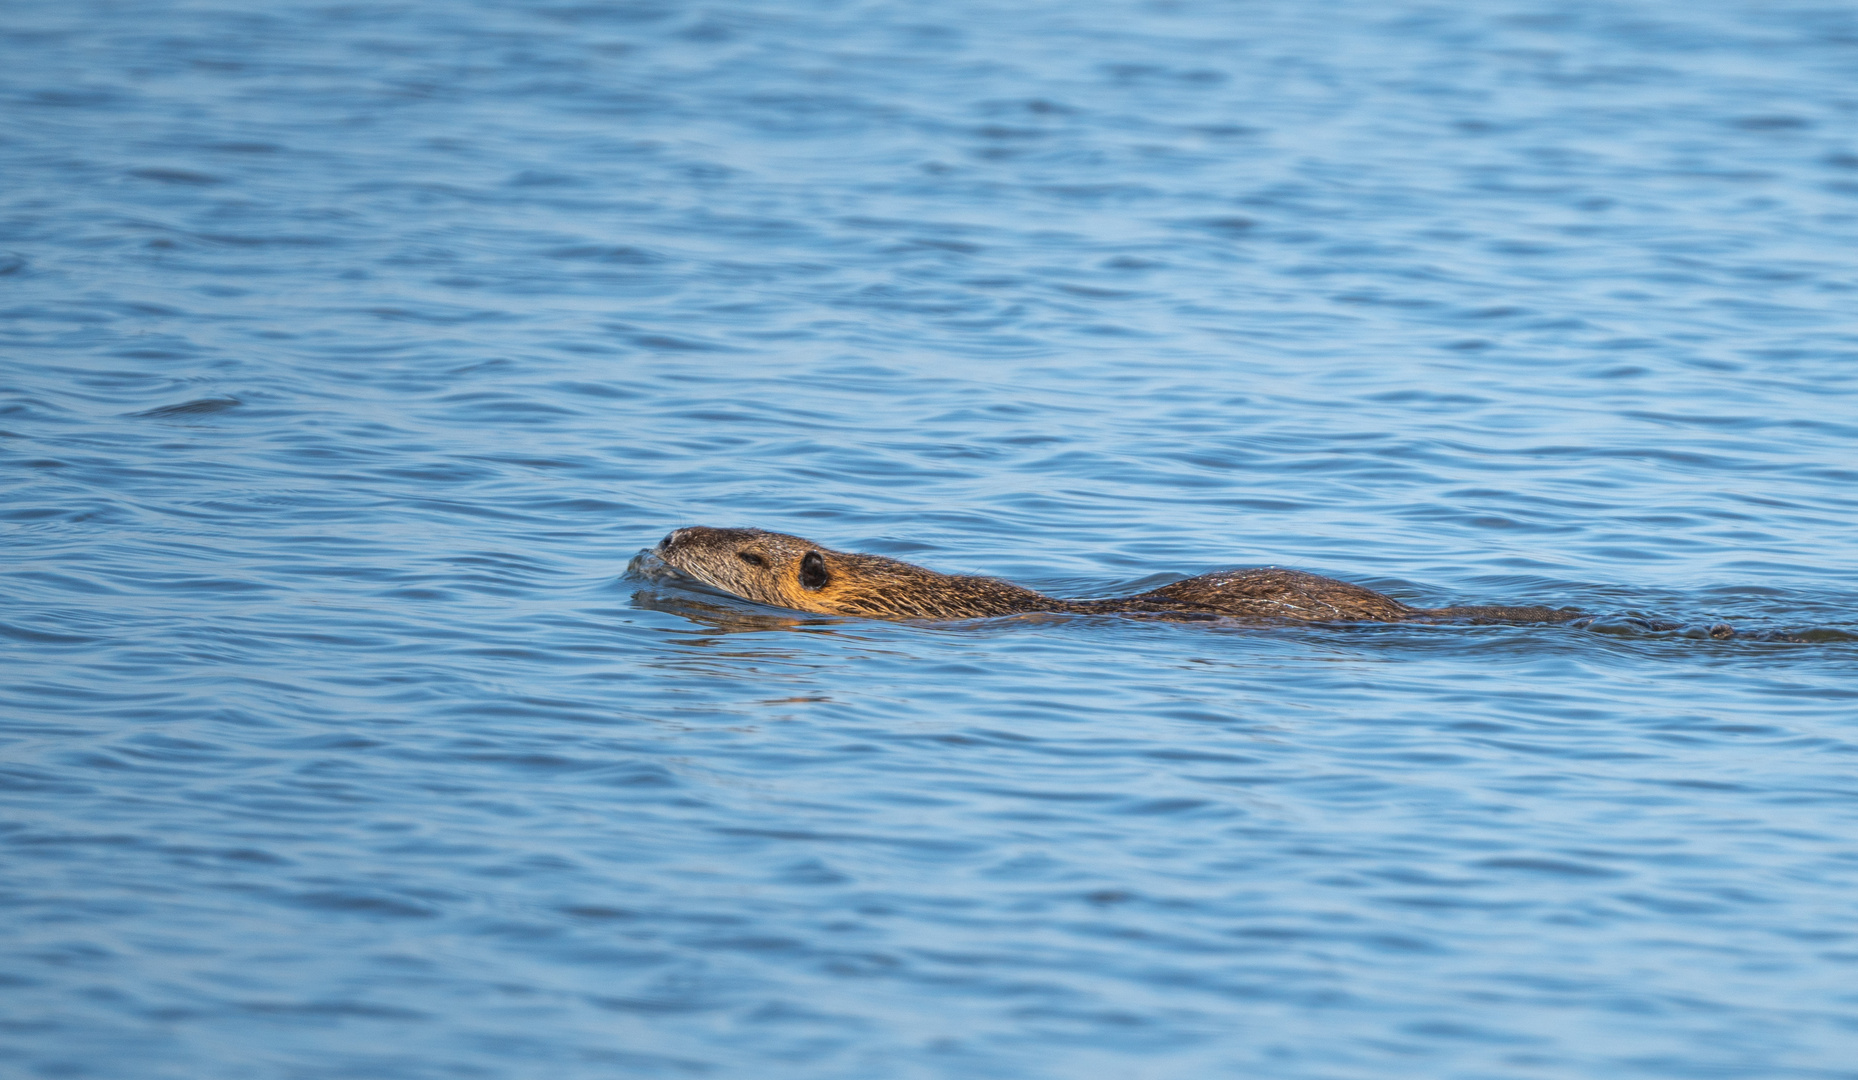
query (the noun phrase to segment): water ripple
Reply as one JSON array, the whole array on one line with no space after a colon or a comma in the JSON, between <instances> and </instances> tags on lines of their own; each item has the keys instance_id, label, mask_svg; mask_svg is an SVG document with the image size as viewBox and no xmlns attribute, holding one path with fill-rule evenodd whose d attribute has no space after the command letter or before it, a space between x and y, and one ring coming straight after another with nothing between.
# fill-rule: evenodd
<instances>
[{"instance_id":1,"label":"water ripple","mask_svg":"<svg viewBox=\"0 0 1858 1080\"><path fill-rule=\"evenodd\" d=\"M1016 8L529 2L425 8L82 3L10 11L0 162L0 534L0 843L8 862L0 969L13 1066L29 1076L1249 1076L1852 1076L1855 698L1853 179L1849 12L1740 3L1417 6L1020 5ZM1566 626L1301 626L1050 616L930 626L805 615L700 590L628 559L677 525L749 524L1076 597L1142 590L1222 566L1287 565L1357 581L1415 604L1542 603L1589 613Z\"/></svg>"}]
</instances>

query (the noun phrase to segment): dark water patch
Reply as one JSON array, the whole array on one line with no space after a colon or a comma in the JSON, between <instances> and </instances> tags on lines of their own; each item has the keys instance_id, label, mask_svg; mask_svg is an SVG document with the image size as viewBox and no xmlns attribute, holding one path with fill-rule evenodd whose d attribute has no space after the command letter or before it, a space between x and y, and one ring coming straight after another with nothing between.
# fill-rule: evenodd
<instances>
[{"instance_id":1,"label":"dark water patch","mask_svg":"<svg viewBox=\"0 0 1858 1080\"><path fill-rule=\"evenodd\" d=\"M128 175L140 179L169 184L191 186L210 186L225 182L221 178L208 174L185 169L153 167L130 169Z\"/></svg>"},{"instance_id":2,"label":"dark water patch","mask_svg":"<svg viewBox=\"0 0 1858 1080\"><path fill-rule=\"evenodd\" d=\"M581 260L635 266L650 266L664 262L662 257L643 249L621 245L581 245L555 248L545 253L552 258L570 260Z\"/></svg>"},{"instance_id":3,"label":"dark water patch","mask_svg":"<svg viewBox=\"0 0 1858 1080\"><path fill-rule=\"evenodd\" d=\"M434 918L440 913L430 905L388 895L338 891L316 891L293 895L287 899L290 904L333 913L396 918Z\"/></svg>"},{"instance_id":4,"label":"dark water patch","mask_svg":"<svg viewBox=\"0 0 1858 1080\"><path fill-rule=\"evenodd\" d=\"M5 637L16 641L44 645L81 645L93 643L97 640L94 636L69 634L38 630L31 627L0 623L0 637Z\"/></svg>"},{"instance_id":5,"label":"dark water patch","mask_svg":"<svg viewBox=\"0 0 1858 1080\"><path fill-rule=\"evenodd\" d=\"M213 414L240 406L245 402L233 397L219 397L198 399L182 403L149 409L132 415L142 418L171 418ZM165 354L160 356L145 356L137 358L165 358Z\"/></svg>"},{"instance_id":6,"label":"dark water patch","mask_svg":"<svg viewBox=\"0 0 1858 1080\"><path fill-rule=\"evenodd\" d=\"M1548 858L1520 857L1501 857L1481 860L1474 865L1487 870L1522 872L1562 878L1577 879L1615 878L1623 875L1619 871L1587 863Z\"/></svg>"},{"instance_id":7,"label":"dark water patch","mask_svg":"<svg viewBox=\"0 0 1858 1080\"><path fill-rule=\"evenodd\" d=\"M373 1003L337 1000L331 1001L297 1002L279 1001L244 1001L237 1003L236 1008L244 1012L264 1016L381 1020L402 1022L428 1020L431 1016L416 1010Z\"/></svg>"}]
</instances>

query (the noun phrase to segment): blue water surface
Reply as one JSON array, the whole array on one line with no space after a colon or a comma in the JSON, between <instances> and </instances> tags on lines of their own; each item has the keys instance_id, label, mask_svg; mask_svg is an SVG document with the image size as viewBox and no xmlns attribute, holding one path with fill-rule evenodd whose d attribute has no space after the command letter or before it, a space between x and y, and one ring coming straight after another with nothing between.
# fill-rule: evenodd
<instances>
[{"instance_id":1,"label":"blue water surface","mask_svg":"<svg viewBox=\"0 0 1858 1080\"><path fill-rule=\"evenodd\" d=\"M0 14L0 1075L136 1080L709 1077L1051 1079L1858 1078L1858 8L1732 0L772 2L12 0ZM1414 602L1574 605L1595 616L1574 626L1258 626L1050 616L943 625L810 617L626 571L633 554L688 524L759 526L1073 596L1115 594L1222 567L1277 564L1338 576Z\"/></svg>"}]
</instances>

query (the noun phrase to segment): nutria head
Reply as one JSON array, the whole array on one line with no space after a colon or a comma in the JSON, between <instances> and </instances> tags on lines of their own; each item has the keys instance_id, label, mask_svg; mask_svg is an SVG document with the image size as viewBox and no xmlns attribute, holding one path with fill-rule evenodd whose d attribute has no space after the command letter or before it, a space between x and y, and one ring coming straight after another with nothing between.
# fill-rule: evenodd
<instances>
[{"instance_id":1,"label":"nutria head","mask_svg":"<svg viewBox=\"0 0 1858 1080\"><path fill-rule=\"evenodd\" d=\"M803 538L754 529L715 528L696 526L674 530L659 543L655 552L671 567L717 589L763 604L825 613L836 609L820 603L817 595L833 584L832 556L838 555Z\"/></svg>"},{"instance_id":2,"label":"nutria head","mask_svg":"<svg viewBox=\"0 0 1858 1080\"><path fill-rule=\"evenodd\" d=\"M656 547L656 554L670 567L720 590L764 604L817 613L890 618L962 619L1062 609L1065 605L1027 589L994 579L943 574L883 556L835 551L800 537L751 529L691 527L674 530Z\"/></svg>"}]
</instances>

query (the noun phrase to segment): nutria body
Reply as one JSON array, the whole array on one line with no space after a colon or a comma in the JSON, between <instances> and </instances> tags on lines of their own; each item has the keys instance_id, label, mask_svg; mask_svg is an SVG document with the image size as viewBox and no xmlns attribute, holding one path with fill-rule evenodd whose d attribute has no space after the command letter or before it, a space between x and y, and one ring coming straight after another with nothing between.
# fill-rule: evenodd
<instances>
[{"instance_id":1,"label":"nutria body","mask_svg":"<svg viewBox=\"0 0 1858 1080\"><path fill-rule=\"evenodd\" d=\"M769 605L817 613L899 619L971 619L1040 612L1083 614L1141 613L1264 620L1325 621L1403 621L1457 619L1488 622L1563 622L1577 617L1580 612L1536 607L1459 607L1421 610L1364 587L1299 571L1275 568L1227 570L1201 575L1128 597L1088 600L1060 600L998 579L944 574L887 557L834 551L799 537L759 530L692 527L672 531L654 551L671 568L732 595Z\"/></svg>"}]
</instances>

